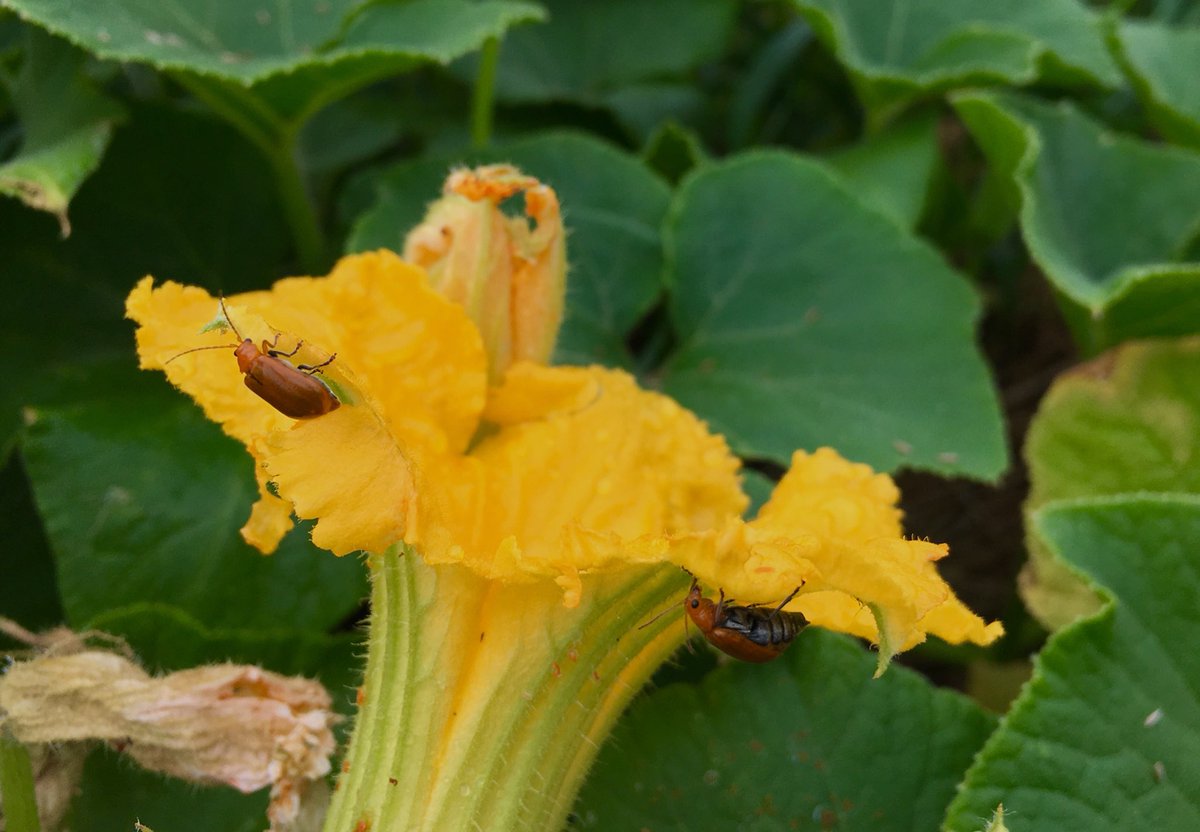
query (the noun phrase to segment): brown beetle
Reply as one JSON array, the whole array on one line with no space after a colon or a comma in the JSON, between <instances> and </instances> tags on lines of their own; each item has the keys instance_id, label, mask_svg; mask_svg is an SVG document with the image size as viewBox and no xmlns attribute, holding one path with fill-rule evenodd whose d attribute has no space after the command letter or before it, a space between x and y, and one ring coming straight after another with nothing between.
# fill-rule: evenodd
<instances>
[{"instance_id":1,"label":"brown beetle","mask_svg":"<svg viewBox=\"0 0 1200 832\"><path fill-rule=\"evenodd\" d=\"M296 354L304 342L300 340L291 352L286 353L274 348L279 338L278 333L273 343L263 340L260 348L249 338L243 338L229 317L222 296L219 300L222 313L241 343L233 346L239 369L243 374L246 387L277 410L290 418L299 419L316 418L340 407L340 401L327 384L313 375L336 359L336 352L319 365L295 365L283 360ZM200 350L229 348L225 345L189 349L174 356L163 364L168 364L183 355Z\"/></svg>"},{"instance_id":2,"label":"brown beetle","mask_svg":"<svg viewBox=\"0 0 1200 832\"><path fill-rule=\"evenodd\" d=\"M726 654L742 661L760 663L772 660L779 656L809 622L803 614L798 612L786 612L783 608L799 593L799 586L775 608L765 608L761 605L738 606L726 600L722 589L718 602L703 596L697 581L693 579L692 586L683 603L686 613L710 643Z\"/></svg>"}]
</instances>

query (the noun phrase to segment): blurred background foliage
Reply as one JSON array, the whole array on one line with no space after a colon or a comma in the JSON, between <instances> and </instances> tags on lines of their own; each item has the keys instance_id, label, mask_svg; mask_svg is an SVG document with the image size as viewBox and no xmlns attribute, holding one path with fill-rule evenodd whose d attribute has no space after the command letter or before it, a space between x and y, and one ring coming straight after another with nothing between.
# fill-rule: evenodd
<instances>
[{"instance_id":1,"label":"blurred background foliage","mask_svg":"<svg viewBox=\"0 0 1200 832\"><path fill-rule=\"evenodd\" d=\"M568 310L556 360L622 366L696 411L745 459L747 490L760 502L796 448L831 447L899 478L910 533L952 544L943 572L983 616L1004 618L1010 636L989 651L925 644L880 681L869 681L871 658L853 641L812 631L776 666L721 666L707 649L663 669L603 751L570 822L579 828L978 829L1001 801L1011 830L1198 828L1200 738L1200 579L1200 468L1200 4L1192 0L784 0L300 1L293 3L0 0L0 348L7 370L0 400L0 613L34 629L60 624L119 633L154 671L229 659L322 678L345 713L352 712L365 577L359 563L317 552L299 527L270 559L254 554L237 535L255 491L250 459L157 375L139 374L122 299L146 273L233 294L294 274L322 274L340 253L400 245L453 164L511 160L558 190L571 236ZM141 820L156 828L258 829L264 800L169 783L98 750L89 761L70 827L85 832Z\"/></svg>"}]
</instances>

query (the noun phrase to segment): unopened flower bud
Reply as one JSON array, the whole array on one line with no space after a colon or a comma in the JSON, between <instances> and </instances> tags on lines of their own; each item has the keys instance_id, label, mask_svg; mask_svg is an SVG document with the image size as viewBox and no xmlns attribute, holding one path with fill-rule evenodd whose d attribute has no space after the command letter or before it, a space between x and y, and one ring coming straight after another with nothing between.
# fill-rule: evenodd
<instances>
[{"instance_id":1,"label":"unopened flower bud","mask_svg":"<svg viewBox=\"0 0 1200 832\"><path fill-rule=\"evenodd\" d=\"M445 184L443 197L431 205L423 222L408 233L403 258L426 269L433 286L446 297L464 306L480 330L489 359L489 376L496 382L513 362L524 360L547 364L552 354L563 311L566 267L565 240L557 196L552 189L508 164L452 171ZM521 191L524 195L526 217L510 217L501 210L500 203Z\"/></svg>"}]
</instances>

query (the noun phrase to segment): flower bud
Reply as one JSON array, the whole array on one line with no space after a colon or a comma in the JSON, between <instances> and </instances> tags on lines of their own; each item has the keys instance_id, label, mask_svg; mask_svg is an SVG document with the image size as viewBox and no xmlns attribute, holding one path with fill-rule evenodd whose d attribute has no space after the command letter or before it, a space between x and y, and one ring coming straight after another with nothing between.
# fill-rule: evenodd
<instances>
[{"instance_id":1,"label":"flower bud","mask_svg":"<svg viewBox=\"0 0 1200 832\"><path fill-rule=\"evenodd\" d=\"M552 355L563 310L566 271L565 240L557 196L552 189L510 165L491 165L470 169L454 170L443 187L444 196L429 207L424 221L407 235L403 258L425 269L435 290L464 307L479 328L489 359L489 377L497 382L511 364L523 360L546 364ZM510 217L500 209L500 203L521 191L524 195L526 217Z\"/></svg>"}]
</instances>

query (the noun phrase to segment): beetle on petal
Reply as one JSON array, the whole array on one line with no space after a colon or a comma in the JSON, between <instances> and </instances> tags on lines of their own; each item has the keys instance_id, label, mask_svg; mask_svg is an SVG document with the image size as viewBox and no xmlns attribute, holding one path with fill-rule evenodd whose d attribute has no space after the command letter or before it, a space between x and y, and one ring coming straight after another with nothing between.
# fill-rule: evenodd
<instances>
[{"instance_id":1,"label":"beetle on petal","mask_svg":"<svg viewBox=\"0 0 1200 832\"><path fill-rule=\"evenodd\" d=\"M263 340L260 348L249 338L243 338L228 314L223 297L219 301L223 316L240 341L233 346L239 369L243 374L246 387L281 413L293 419L316 418L340 407L340 401L331 388L315 375L336 359L336 352L320 364L312 365L304 364L294 365L284 359L294 356L304 343L300 340L290 353L275 348L279 338L278 333L273 343ZM226 349L226 345L193 348L177 354L164 363L169 363L186 354L205 349Z\"/></svg>"},{"instance_id":2,"label":"beetle on petal","mask_svg":"<svg viewBox=\"0 0 1200 832\"><path fill-rule=\"evenodd\" d=\"M809 623L802 613L784 611L784 607L796 596L801 587L796 587L776 608L769 608L758 605L740 606L726 600L722 589L717 602L703 596L697 580L693 579L692 585L684 601L684 607L687 615L710 643L726 654L745 662L761 663L776 659Z\"/></svg>"}]
</instances>

